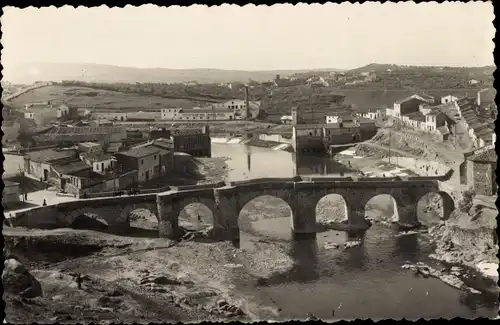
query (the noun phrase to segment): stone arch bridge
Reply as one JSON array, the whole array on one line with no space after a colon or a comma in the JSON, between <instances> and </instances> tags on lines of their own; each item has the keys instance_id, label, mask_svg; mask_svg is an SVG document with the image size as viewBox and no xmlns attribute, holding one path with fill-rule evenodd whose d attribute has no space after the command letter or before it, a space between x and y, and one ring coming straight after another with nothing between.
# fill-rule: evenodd
<instances>
[{"instance_id":1,"label":"stone arch bridge","mask_svg":"<svg viewBox=\"0 0 500 325\"><path fill-rule=\"evenodd\" d=\"M417 204L421 198L429 193L438 193L442 198L445 219L455 208L455 201L442 187L442 182L447 180L447 176L431 177L382 178L320 177L270 178L224 183L177 187L162 193L117 197L89 199L63 203L34 209L16 214L9 222L13 226L19 226L35 228L53 228L70 226L79 215L86 213L96 215L110 225L125 225L129 223L130 213L136 209L148 209L158 217L158 231L160 237L176 238L179 232L179 213L188 205L195 202L204 204L212 211L214 218L214 235L221 240L233 240L239 238L238 218L243 207L253 199L265 195L280 198L288 204L291 210L291 228L295 235L314 235L316 231L316 205L325 195L336 194L342 196L346 204L348 226L356 227L365 223L365 206L370 199L378 195L387 194L393 197L397 206L398 223L409 227L419 225L417 214Z\"/></svg>"}]
</instances>

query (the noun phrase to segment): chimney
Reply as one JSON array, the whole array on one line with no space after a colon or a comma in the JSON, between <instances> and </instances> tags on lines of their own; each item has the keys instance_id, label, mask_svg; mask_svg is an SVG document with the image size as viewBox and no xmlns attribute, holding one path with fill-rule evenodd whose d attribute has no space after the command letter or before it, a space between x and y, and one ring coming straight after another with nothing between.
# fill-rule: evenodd
<instances>
[{"instance_id":1,"label":"chimney","mask_svg":"<svg viewBox=\"0 0 500 325\"><path fill-rule=\"evenodd\" d=\"M248 85L245 85L245 98L246 114L246 118L249 119L251 118L250 113L249 96L249 94Z\"/></svg>"}]
</instances>

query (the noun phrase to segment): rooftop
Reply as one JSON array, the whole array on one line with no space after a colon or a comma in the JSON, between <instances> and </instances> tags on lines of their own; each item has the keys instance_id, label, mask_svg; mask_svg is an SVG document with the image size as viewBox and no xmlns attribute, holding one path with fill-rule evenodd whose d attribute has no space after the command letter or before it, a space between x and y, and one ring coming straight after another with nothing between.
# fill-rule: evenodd
<instances>
[{"instance_id":1,"label":"rooftop","mask_svg":"<svg viewBox=\"0 0 500 325\"><path fill-rule=\"evenodd\" d=\"M74 161L76 162L71 162L67 164L63 165L56 166L52 167L60 174L65 174L67 175L81 171L86 170L92 169L92 167L88 165L81 161Z\"/></svg>"},{"instance_id":2,"label":"rooftop","mask_svg":"<svg viewBox=\"0 0 500 325\"><path fill-rule=\"evenodd\" d=\"M425 121L425 116L419 111L403 115L407 117L411 120L420 121Z\"/></svg>"},{"instance_id":3,"label":"rooftop","mask_svg":"<svg viewBox=\"0 0 500 325\"><path fill-rule=\"evenodd\" d=\"M112 159L114 157L110 154L109 154L101 152L96 152L98 153L86 153L82 154L82 156L92 162L96 162L101 161Z\"/></svg>"},{"instance_id":4,"label":"rooftop","mask_svg":"<svg viewBox=\"0 0 500 325\"><path fill-rule=\"evenodd\" d=\"M70 135L77 134L103 134L118 133L125 132L125 128L117 126L100 126L98 127L55 127L47 134L59 134L63 135L66 134Z\"/></svg>"},{"instance_id":5,"label":"rooftop","mask_svg":"<svg viewBox=\"0 0 500 325\"><path fill-rule=\"evenodd\" d=\"M141 158L156 154L160 152L160 149L156 147L152 146L148 146L144 147L141 147L122 152L116 153L118 154L135 158Z\"/></svg>"},{"instance_id":6,"label":"rooftop","mask_svg":"<svg viewBox=\"0 0 500 325\"><path fill-rule=\"evenodd\" d=\"M467 160L473 161L476 162L487 162L496 163L497 161L497 156L494 148L486 151L481 152L468 157L467 156Z\"/></svg>"},{"instance_id":7,"label":"rooftop","mask_svg":"<svg viewBox=\"0 0 500 325\"><path fill-rule=\"evenodd\" d=\"M86 147L88 148L100 146L100 144L92 142L83 142L78 144L81 146Z\"/></svg>"},{"instance_id":8,"label":"rooftop","mask_svg":"<svg viewBox=\"0 0 500 325\"><path fill-rule=\"evenodd\" d=\"M16 182L14 182L7 180L3 180L5 188L6 187L8 187L19 186L20 184Z\"/></svg>"},{"instance_id":9,"label":"rooftop","mask_svg":"<svg viewBox=\"0 0 500 325\"><path fill-rule=\"evenodd\" d=\"M396 104L401 104L408 101L413 100L418 100L422 101L422 99L428 99L426 100L433 99L432 97L419 95L418 94L414 94L414 95L409 96L403 99L395 101Z\"/></svg>"},{"instance_id":10,"label":"rooftop","mask_svg":"<svg viewBox=\"0 0 500 325\"><path fill-rule=\"evenodd\" d=\"M209 109L203 108L199 109L183 109L180 113L184 114L188 113L189 114L196 114L215 113L230 113L232 112L227 109L223 108L211 108Z\"/></svg>"},{"instance_id":11,"label":"rooftop","mask_svg":"<svg viewBox=\"0 0 500 325\"><path fill-rule=\"evenodd\" d=\"M75 157L77 153L73 150L65 150L59 151L52 149L47 149L45 150L35 151L27 153L26 157L33 161L40 162L49 162L67 158Z\"/></svg>"},{"instance_id":12,"label":"rooftop","mask_svg":"<svg viewBox=\"0 0 500 325\"><path fill-rule=\"evenodd\" d=\"M438 110L434 110L432 111L431 111L425 115L433 116L436 116L442 114L442 112Z\"/></svg>"},{"instance_id":13,"label":"rooftop","mask_svg":"<svg viewBox=\"0 0 500 325\"><path fill-rule=\"evenodd\" d=\"M182 130L176 129L177 130L172 130L171 133L174 136L181 136L194 135L203 134L203 130L199 129L186 129Z\"/></svg>"}]
</instances>

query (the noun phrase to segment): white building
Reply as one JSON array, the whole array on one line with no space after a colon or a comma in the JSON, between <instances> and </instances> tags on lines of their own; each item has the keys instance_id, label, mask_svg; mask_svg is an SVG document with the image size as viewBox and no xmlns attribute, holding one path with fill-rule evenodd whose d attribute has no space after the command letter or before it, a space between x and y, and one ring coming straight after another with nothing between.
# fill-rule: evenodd
<instances>
[{"instance_id":1,"label":"white building","mask_svg":"<svg viewBox=\"0 0 500 325\"><path fill-rule=\"evenodd\" d=\"M94 152L90 153L82 153L80 157L81 157L82 161L86 163L87 165L92 166L92 170L97 173L102 174L114 167L115 159L112 155L106 154L102 152Z\"/></svg>"},{"instance_id":2,"label":"white building","mask_svg":"<svg viewBox=\"0 0 500 325\"><path fill-rule=\"evenodd\" d=\"M69 115L69 107L67 105L63 104L57 108L57 117L60 118L64 117Z\"/></svg>"},{"instance_id":3,"label":"white building","mask_svg":"<svg viewBox=\"0 0 500 325\"><path fill-rule=\"evenodd\" d=\"M27 119L34 119L35 117L35 113L30 111L28 111L24 113L24 118Z\"/></svg>"},{"instance_id":4,"label":"white building","mask_svg":"<svg viewBox=\"0 0 500 325\"><path fill-rule=\"evenodd\" d=\"M351 116L348 114L338 114L336 115L327 115L325 119L326 119L326 124L333 124L340 123L353 122L355 119Z\"/></svg>"},{"instance_id":5,"label":"white building","mask_svg":"<svg viewBox=\"0 0 500 325\"><path fill-rule=\"evenodd\" d=\"M441 104L444 104L454 102L458 100L458 97L456 97L452 95L449 95L441 97Z\"/></svg>"},{"instance_id":6,"label":"white building","mask_svg":"<svg viewBox=\"0 0 500 325\"><path fill-rule=\"evenodd\" d=\"M182 108L165 108L161 109L161 119L168 120L174 120L178 114L182 111Z\"/></svg>"},{"instance_id":7,"label":"white building","mask_svg":"<svg viewBox=\"0 0 500 325\"><path fill-rule=\"evenodd\" d=\"M380 116L380 112L378 111L367 111L369 112L359 113L355 114L359 117L361 117L373 120L378 119Z\"/></svg>"}]
</instances>

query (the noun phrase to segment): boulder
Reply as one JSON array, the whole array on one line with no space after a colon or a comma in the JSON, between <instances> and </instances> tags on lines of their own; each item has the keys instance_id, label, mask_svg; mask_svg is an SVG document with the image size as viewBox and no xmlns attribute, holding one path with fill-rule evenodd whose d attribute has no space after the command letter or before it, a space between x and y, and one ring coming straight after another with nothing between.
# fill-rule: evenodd
<instances>
[{"instance_id":1,"label":"boulder","mask_svg":"<svg viewBox=\"0 0 500 325\"><path fill-rule=\"evenodd\" d=\"M32 275L27 271L23 264L15 259L11 258L4 262L5 267L2 274L2 280L5 291L14 294L19 295L24 298L32 298L44 295L42 289L40 282Z\"/></svg>"}]
</instances>

